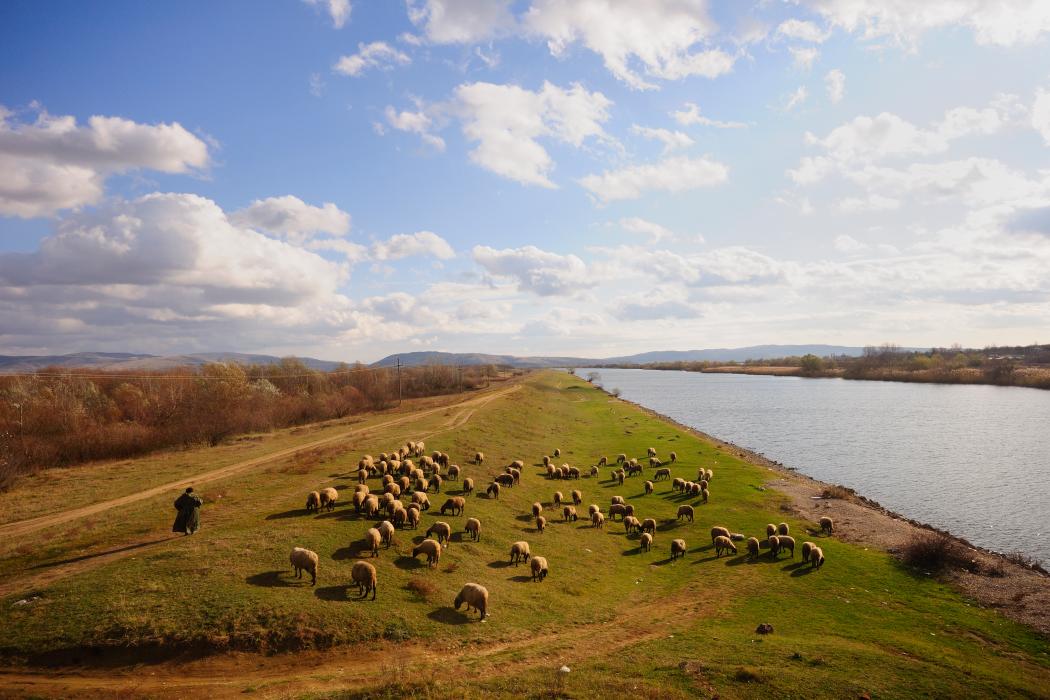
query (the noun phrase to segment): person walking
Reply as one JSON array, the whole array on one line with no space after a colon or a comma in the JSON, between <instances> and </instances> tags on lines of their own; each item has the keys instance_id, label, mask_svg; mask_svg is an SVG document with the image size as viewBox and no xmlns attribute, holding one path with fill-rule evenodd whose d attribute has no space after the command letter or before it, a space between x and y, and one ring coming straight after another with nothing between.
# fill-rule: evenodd
<instances>
[{"instance_id":1,"label":"person walking","mask_svg":"<svg viewBox=\"0 0 1050 700\"><path fill-rule=\"evenodd\" d=\"M190 535L196 532L200 526L200 509L203 504L203 499L194 493L192 487L187 487L184 493L174 502L174 506L177 510L178 514L173 525L172 531Z\"/></svg>"}]
</instances>

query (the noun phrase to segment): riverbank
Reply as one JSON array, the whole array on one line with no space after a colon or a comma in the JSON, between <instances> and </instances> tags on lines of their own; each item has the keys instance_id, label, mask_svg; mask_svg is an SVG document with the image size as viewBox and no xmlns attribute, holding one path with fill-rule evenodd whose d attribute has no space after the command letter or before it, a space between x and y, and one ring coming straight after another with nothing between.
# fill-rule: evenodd
<instances>
[{"instance_id":1,"label":"riverbank","mask_svg":"<svg viewBox=\"0 0 1050 700\"><path fill-rule=\"evenodd\" d=\"M769 478L762 487L774 489L792 498L790 506L780 510L814 521L826 515L834 519L836 536L848 542L884 551L899 558L903 549L917 537L933 534L949 537L968 561L974 561L973 572L957 565L938 572L920 572L948 582L971 597L983 607L996 610L1008 617L1029 626L1050 638L1050 575L1038 565L1033 566L1017 563L1017 557L983 548L951 533L894 512L850 489L816 479L756 452L720 439L632 401L618 398L638 409L712 443L721 451L768 470Z\"/></svg>"}]
</instances>

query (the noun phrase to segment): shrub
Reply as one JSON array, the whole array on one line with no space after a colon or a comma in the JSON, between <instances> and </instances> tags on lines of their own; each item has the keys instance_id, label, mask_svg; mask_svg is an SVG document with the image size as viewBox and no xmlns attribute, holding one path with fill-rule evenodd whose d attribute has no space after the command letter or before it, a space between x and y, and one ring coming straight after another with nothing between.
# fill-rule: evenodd
<instances>
[{"instance_id":1,"label":"shrub","mask_svg":"<svg viewBox=\"0 0 1050 700\"><path fill-rule=\"evenodd\" d=\"M821 494L824 499L853 500L855 493L852 489L838 485L832 485L824 488Z\"/></svg>"},{"instance_id":2,"label":"shrub","mask_svg":"<svg viewBox=\"0 0 1050 700\"><path fill-rule=\"evenodd\" d=\"M405 588L410 591L423 600L429 602L432 596L437 593L437 586L426 579L418 577L414 577L408 581Z\"/></svg>"},{"instance_id":3,"label":"shrub","mask_svg":"<svg viewBox=\"0 0 1050 700\"><path fill-rule=\"evenodd\" d=\"M969 561L962 549L954 539L946 534L921 532L916 534L902 547L900 555L903 562L910 566L932 572L939 572L951 566L963 566Z\"/></svg>"}]
</instances>

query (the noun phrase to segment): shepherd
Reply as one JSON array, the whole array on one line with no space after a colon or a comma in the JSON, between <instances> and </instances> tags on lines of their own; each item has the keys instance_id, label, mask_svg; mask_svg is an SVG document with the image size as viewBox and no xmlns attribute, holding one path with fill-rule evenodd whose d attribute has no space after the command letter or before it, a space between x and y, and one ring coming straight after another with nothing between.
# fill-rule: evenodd
<instances>
[{"instance_id":1,"label":"shepherd","mask_svg":"<svg viewBox=\"0 0 1050 700\"><path fill-rule=\"evenodd\" d=\"M185 492L174 502L174 507L178 510L178 514L173 525L172 531L190 535L196 532L200 526L200 509L203 504L203 499L194 493L192 487L187 487Z\"/></svg>"}]
</instances>

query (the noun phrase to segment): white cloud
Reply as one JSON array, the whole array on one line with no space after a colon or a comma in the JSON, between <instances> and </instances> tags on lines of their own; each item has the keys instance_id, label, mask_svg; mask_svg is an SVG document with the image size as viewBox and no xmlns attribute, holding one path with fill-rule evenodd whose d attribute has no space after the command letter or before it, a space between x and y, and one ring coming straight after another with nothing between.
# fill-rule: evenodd
<instances>
[{"instance_id":1,"label":"white cloud","mask_svg":"<svg viewBox=\"0 0 1050 700\"><path fill-rule=\"evenodd\" d=\"M901 204L901 200L876 194L872 194L864 198L849 197L840 201L838 207L841 211L853 213L858 212L879 211L894 210L899 208Z\"/></svg>"},{"instance_id":2,"label":"white cloud","mask_svg":"<svg viewBox=\"0 0 1050 700\"><path fill-rule=\"evenodd\" d=\"M349 214L341 210L334 203L325 203L320 207L310 206L295 196L287 195L253 201L247 208L231 213L229 217L234 224L267 232L301 242L313 234L324 233L340 236L347 234L350 230L351 218Z\"/></svg>"},{"instance_id":3,"label":"white cloud","mask_svg":"<svg viewBox=\"0 0 1050 700\"><path fill-rule=\"evenodd\" d=\"M849 254L853 254L862 252L867 250L871 247L846 234L841 234L834 239L833 243L834 247L837 251Z\"/></svg>"},{"instance_id":4,"label":"white cloud","mask_svg":"<svg viewBox=\"0 0 1050 700\"><path fill-rule=\"evenodd\" d=\"M812 47L789 47L789 51L793 58L793 65L797 68L807 71L811 69L815 61L819 56L819 50Z\"/></svg>"},{"instance_id":5,"label":"white cloud","mask_svg":"<svg viewBox=\"0 0 1050 700\"><path fill-rule=\"evenodd\" d=\"M618 220L621 228L632 233L646 235L651 243L656 243L673 239L675 236L671 230L659 224L637 217L629 217Z\"/></svg>"},{"instance_id":6,"label":"white cloud","mask_svg":"<svg viewBox=\"0 0 1050 700\"><path fill-rule=\"evenodd\" d=\"M705 157L692 158L685 156L675 156L653 163L632 165L616 170L606 171L600 175L594 174L586 176L578 182L601 202L637 198L647 191L664 191L674 193L717 185L725 182L728 178L728 168L724 164Z\"/></svg>"},{"instance_id":7,"label":"white cloud","mask_svg":"<svg viewBox=\"0 0 1050 700\"><path fill-rule=\"evenodd\" d=\"M362 310L378 317L384 322L397 323L418 328L431 327L442 321L442 316L419 301L415 296L402 292L395 292L387 295L366 298L361 303Z\"/></svg>"},{"instance_id":8,"label":"white cloud","mask_svg":"<svg viewBox=\"0 0 1050 700\"><path fill-rule=\"evenodd\" d=\"M661 141L664 146L664 154L668 153L678 149L690 147L695 143L692 138L683 132L679 131L671 131L666 129L658 128L643 127L636 124L632 126L632 132L640 135L648 139Z\"/></svg>"},{"instance_id":9,"label":"white cloud","mask_svg":"<svg viewBox=\"0 0 1050 700\"><path fill-rule=\"evenodd\" d=\"M839 69L831 69L825 76L824 81L830 103L836 104L841 101L844 95L845 87L845 74Z\"/></svg>"},{"instance_id":10,"label":"white cloud","mask_svg":"<svg viewBox=\"0 0 1050 700\"><path fill-rule=\"evenodd\" d=\"M341 29L350 18L352 10L350 0L303 0L308 4L317 7L322 7L329 15L332 21L334 28Z\"/></svg>"},{"instance_id":11,"label":"white cloud","mask_svg":"<svg viewBox=\"0 0 1050 700\"><path fill-rule=\"evenodd\" d=\"M396 260L411 256L428 255L444 260L454 257L455 253L449 244L441 237L431 231L422 231L412 234L396 234L386 241L373 244L371 251L372 257L379 261Z\"/></svg>"},{"instance_id":12,"label":"white cloud","mask_svg":"<svg viewBox=\"0 0 1050 700\"><path fill-rule=\"evenodd\" d=\"M324 251L330 251L342 254L351 266L369 259L369 252L367 247L342 238L317 238L311 240L306 243L306 247L311 250Z\"/></svg>"},{"instance_id":13,"label":"white cloud","mask_svg":"<svg viewBox=\"0 0 1050 700\"><path fill-rule=\"evenodd\" d=\"M0 214L29 218L50 215L61 209L71 209L98 202L102 198L106 179L111 175L138 170L152 170L169 173L189 173L209 166L209 153L207 144L177 123L148 125L117 117L91 116L86 125L78 125L74 116L52 116L41 110L32 124L13 121L11 112L0 105L0 210Z\"/></svg>"},{"instance_id":14,"label":"white cloud","mask_svg":"<svg viewBox=\"0 0 1050 700\"><path fill-rule=\"evenodd\" d=\"M619 298L612 305L610 311L614 317L624 321L653 321L671 319L694 319L702 316L700 308L686 299L686 295L676 288L668 287L658 287L643 293Z\"/></svg>"},{"instance_id":15,"label":"white cloud","mask_svg":"<svg viewBox=\"0 0 1050 700\"><path fill-rule=\"evenodd\" d=\"M513 29L515 22L510 8L511 0L407 0L409 18L415 26L421 29L426 40L434 44L474 43L492 38Z\"/></svg>"},{"instance_id":16,"label":"white cloud","mask_svg":"<svg viewBox=\"0 0 1050 700\"><path fill-rule=\"evenodd\" d=\"M709 126L717 128L744 128L748 125L742 122L713 120L700 114L700 108L694 103L688 102L683 105L683 110L670 112L671 116L682 126L698 125Z\"/></svg>"},{"instance_id":17,"label":"white cloud","mask_svg":"<svg viewBox=\"0 0 1050 700\"><path fill-rule=\"evenodd\" d=\"M1050 147L1050 91L1040 89L1036 91L1036 96L1031 109L1031 124L1034 129L1038 131L1043 138L1046 144Z\"/></svg>"},{"instance_id":18,"label":"white cloud","mask_svg":"<svg viewBox=\"0 0 1050 700\"><path fill-rule=\"evenodd\" d=\"M381 40L367 44L359 42L357 54L341 56L333 66L333 71L347 76L358 77L371 68L386 68L395 65L408 65L411 61L409 56L386 43Z\"/></svg>"},{"instance_id":19,"label":"white cloud","mask_svg":"<svg viewBox=\"0 0 1050 700\"><path fill-rule=\"evenodd\" d=\"M791 110L797 106L805 102L808 97L808 89L804 86L799 86L797 90L789 96L785 104L785 110Z\"/></svg>"},{"instance_id":20,"label":"white cloud","mask_svg":"<svg viewBox=\"0 0 1050 700\"><path fill-rule=\"evenodd\" d=\"M893 0L795 0L801 2L821 15L831 24L842 28L849 32L860 31L865 39L891 38L903 44L914 45L924 31L951 26L968 26L979 44L1009 46L1032 43L1050 31L1050 4L1042 0Z\"/></svg>"},{"instance_id":21,"label":"white cloud","mask_svg":"<svg viewBox=\"0 0 1050 700\"><path fill-rule=\"evenodd\" d=\"M490 275L513 279L519 289L532 292L541 296L554 296L571 295L590 285L587 268L583 261L575 255L563 255L542 250L534 246L499 250L480 245L473 248L473 259Z\"/></svg>"},{"instance_id":22,"label":"white cloud","mask_svg":"<svg viewBox=\"0 0 1050 700\"><path fill-rule=\"evenodd\" d=\"M455 90L454 108L462 121L462 131L467 139L478 144L470 153L471 159L480 166L497 174L521 183L551 188L556 187L548 177L554 166L553 160L537 139L548 136L579 148L587 138L607 139L602 125L608 118L608 108L612 103L599 92L589 92L577 83L565 90L546 81L540 90L535 92L517 86L478 82L461 85Z\"/></svg>"},{"instance_id":23,"label":"white cloud","mask_svg":"<svg viewBox=\"0 0 1050 700\"><path fill-rule=\"evenodd\" d=\"M813 22L800 20L794 18L785 21L780 24L776 31L777 35L791 39L816 43L822 43L829 38L831 32L826 32L822 30Z\"/></svg>"},{"instance_id":24,"label":"white cloud","mask_svg":"<svg viewBox=\"0 0 1050 700\"><path fill-rule=\"evenodd\" d=\"M444 151L446 146L445 141L440 137L430 132L434 127L434 121L422 109L416 112L406 111L399 112L391 106L387 106L385 113L388 124L398 130L418 134L423 141L438 151Z\"/></svg>"},{"instance_id":25,"label":"white cloud","mask_svg":"<svg viewBox=\"0 0 1050 700\"><path fill-rule=\"evenodd\" d=\"M733 67L735 57L719 49L694 50L714 35L718 27L709 16L704 0L647 0L643 2L626 2L615 0L575 0L571 2L556 0L534 0L522 21L529 32L544 39L553 55L562 56L578 41L590 50L602 56L606 69L635 89L650 89L656 86L642 78L633 64L641 67L645 75L675 81L693 75L712 78L728 73Z\"/></svg>"}]
</instances>

